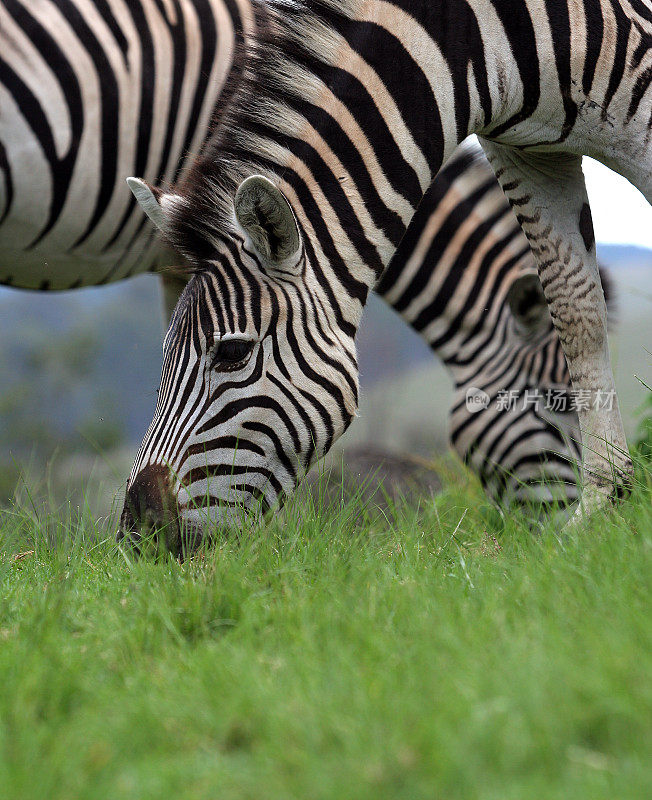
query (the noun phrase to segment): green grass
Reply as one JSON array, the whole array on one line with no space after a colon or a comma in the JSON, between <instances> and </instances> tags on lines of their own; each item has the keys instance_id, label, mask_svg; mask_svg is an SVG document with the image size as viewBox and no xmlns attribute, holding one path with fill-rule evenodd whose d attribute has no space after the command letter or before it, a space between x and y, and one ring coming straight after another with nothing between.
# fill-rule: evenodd
<instances>
[{"instance_id":1,"label":"green grass","mask_svg":"<svg viewBox=\"0 0 652 800\"><path fill-rule=\"evenodd\" d=\"M226 539L182 564L170 559L138 560L113 544L109 527L98 525L83 512L11 509L0 516L2 602L0 629L0 794L12 800L192 798L315 799L418 798L521 800L649 798L652 794L652 618L650 614L652 523L650 474L643 471L632 499L573 534L561 534L551 525L535 536L517 515L502 521L477 488L450 477L443 495L420 509L401 508L384 516L362 515L355 503L338 512L317 510L309 501L296 502L262 529Z\"/></svg>"}]
</instances>

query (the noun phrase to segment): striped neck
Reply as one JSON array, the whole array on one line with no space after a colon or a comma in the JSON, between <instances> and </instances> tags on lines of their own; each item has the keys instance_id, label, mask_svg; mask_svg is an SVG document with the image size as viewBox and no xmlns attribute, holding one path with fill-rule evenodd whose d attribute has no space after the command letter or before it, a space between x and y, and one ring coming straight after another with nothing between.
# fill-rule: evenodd
<instances>
[{"instance_id":1,"label":"striped neck","mask_svg":"<svg viewBox=\"0 0 652 800\"><path fill-rule=\"evenodd\" d=\"M453 111L447 85L439 90L429 82L434 65L419 58L423 48L444 58L454 37L457 51L460 43L447 24L437 31L438 41L399 6L346 0L316 0L312 3L253 0L257 34L245 44L224 94L227 98L212 141L179 191L187 200L172 220L170 240L195 264L208 257L221 237L234 235L232 200L238 185L251 174L260 173L276 183L292 204L305 239L310 261L330 286L340 283L361 311L368 292L387 268L429 184L447 156L487 112L490 101L485 80L464 98L458 97ZM401 41L402 25L413 25L412 48L409 52ZM414 6L427 18L426 3ZM406 75L410 76L410 92L405 92Z\"/></svg>"}]
</instances>

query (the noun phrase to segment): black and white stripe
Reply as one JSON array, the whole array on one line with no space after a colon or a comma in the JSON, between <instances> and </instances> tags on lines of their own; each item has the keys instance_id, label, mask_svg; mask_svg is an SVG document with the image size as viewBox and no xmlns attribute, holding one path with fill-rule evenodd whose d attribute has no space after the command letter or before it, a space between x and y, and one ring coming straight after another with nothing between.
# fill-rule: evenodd
<instances>
[{"instance_id":1,"label":"black and white stripe","mask_svg":"<svg viewBox=\"0 0 652 800\"><path fill-rule=\"evenodd\" d=\"M22 288L61 289L106 283L154 268L162 259L161 246L124 183L125 176L138 173L165 185L182 179L192 158L200 152L208 134L211 119L233 62L235 44L249 23L249 3L236 0L68 0L35 3L29 0L0 0L0 270L0 283Z\"/></svg>"},{"instance_id":2,"label":"black and white stripe","mask_svg":"<svg viewBox=\"0 0 652 800\"><path fill-rule=\"evenodd\" d=\"M490 495L497 500L572 502L578 495L579 432L566 361L539 282L532 252L482 153L465 145L442 169L425 196L390 265L375 289L424 339L447 367L454 381L454 395L449 417L451 445L478 475ZM484 393L487 408L474 406L468 402L469 393Z\"/></svg>"}]
</instances>

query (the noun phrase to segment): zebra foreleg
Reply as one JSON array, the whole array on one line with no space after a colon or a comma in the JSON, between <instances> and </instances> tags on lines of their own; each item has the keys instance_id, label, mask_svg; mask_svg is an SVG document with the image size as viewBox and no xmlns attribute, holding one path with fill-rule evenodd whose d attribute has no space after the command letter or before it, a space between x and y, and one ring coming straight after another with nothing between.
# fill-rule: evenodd
<instances>
[{"instance_id":1,"label":"zebra foreleg","mask_svg":"<svg viewBox=\"0 0 652 800\"><path fill-rule=\"evenodd\" d=\"M186 277L179 272L171 270L163 270L160 275L163 297L163 322L165 330L168 328L172 315L180 296L188 281Z\"/></svg>"},{"instance_id":2,"label":"zebra foreleg","mask_svg":"<svg viewBox=\"0 0 652 800\"><path fill-rule=\"evenodd\" d=\"M610 498L622 495L629 487L632 474L632 464L627 448L609 356L605 299L597 264L591 215L579 155L525 152L483 140L483 145L500 183L531 245L550 312L567 359L581 431L582 457L582 501L576 512L576 519L605 506Z\"/></svg>"}]
</instances>

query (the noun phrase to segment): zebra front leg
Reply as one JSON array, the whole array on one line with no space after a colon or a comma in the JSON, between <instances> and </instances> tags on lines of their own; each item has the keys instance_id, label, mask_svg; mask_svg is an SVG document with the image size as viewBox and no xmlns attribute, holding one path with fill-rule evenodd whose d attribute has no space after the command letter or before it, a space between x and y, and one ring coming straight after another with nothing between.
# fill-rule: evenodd
<instances>
[{"instance_id":1,"label":"zebra front leg","mask_svg":"<svg viewBox=\"0 0 652 800\"><path fill-rule=\"evenodd\" d=\"M188 282L187 277L179 272L168 269L160 271L160 276L163 295L163 320L165 331L168 327L174 310L181 294Z\"/></svg>"},{"instance_id":2,"label":"zebra front leg","mask_svg":"<svg viewBox=\"0 0 652 800\"><path fill-rule=\"evenodd\" d=\"M483 145L500 183L528 239L537 263L539 274L551 315L565 353L574 390L581 432L582 454L582 499L574 518L603 507L610 497L620 496L629 486L633 470L626 443L609 356L605 299L598 270L591 215L579 155L525 152L483 140Z\"/></svg>"}]
</instances>

